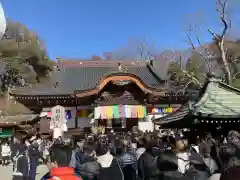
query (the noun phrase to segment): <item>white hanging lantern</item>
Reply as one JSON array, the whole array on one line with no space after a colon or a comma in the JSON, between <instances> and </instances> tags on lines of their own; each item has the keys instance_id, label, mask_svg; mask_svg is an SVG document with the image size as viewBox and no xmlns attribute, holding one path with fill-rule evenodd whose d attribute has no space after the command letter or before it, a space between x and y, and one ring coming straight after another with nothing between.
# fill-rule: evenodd
<instances>
[{"instance_id":1,"label":"white hanging lantern","mask_svg":"<svg viewBox=\"0 0 240 180\"><path fill-rule=\"evenodd\" d=\"M112 120L111 119L107 119L107 128L112 128Z\"/></svg>"},{"instance_id":2,"label":"white hanging lantern","mask_svg":"<svg viewBox=\"0 0 240 180\"><path fill-rule=\"evenodd\" d=\"M2 38L5 33L6 27L6 20L4 11L2 6L0 3L0 40Z\"/></svg>"},{"instance_id":3,"label":"white hanging lantern","mask_svg":"<svg viewBox=\"0 0 240 180\"><path fill-rule=\"evenodd\" d=\"M122 128L126 128L126 118L122 118Z\"/></svg>"},{"instance_id":4,"label":"white hanging lantern","mask_svg":"<svg viewBox=\"0 0 240 180\"><path fill-rule=\"evenodd\" d=\"M95 119L94 118L90 120L90 123L91 125L95 123Z\"/></svg>"},{"instance_id":5,"label":"white hanging lantern","mask_svg":"<svg viewBox=\"0 0 240 180\"><path fill-rule=\"evenodd\" d=\"M63 124L63 131L66 132L68 131L68 128L66 124Z\"/></svg>"}]
</instances>

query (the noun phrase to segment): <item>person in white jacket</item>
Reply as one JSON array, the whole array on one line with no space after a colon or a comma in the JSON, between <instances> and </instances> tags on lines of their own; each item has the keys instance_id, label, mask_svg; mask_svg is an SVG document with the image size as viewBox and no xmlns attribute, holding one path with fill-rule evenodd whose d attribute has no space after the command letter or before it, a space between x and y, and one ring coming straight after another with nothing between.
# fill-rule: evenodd
<instances>
[{"instance_id":1,"label":"person in white jacket","mask_svg":"<svg viewBox=\"0 0 240 180\"><path fill-rule=\"evenodd\" d=\"M11 149L9 145L5 142L6 143L3 143L1 147L2 151L1 150L2 160L2 165L4 166L8 164L11 153Z\"/></svg>"}]
</instances>

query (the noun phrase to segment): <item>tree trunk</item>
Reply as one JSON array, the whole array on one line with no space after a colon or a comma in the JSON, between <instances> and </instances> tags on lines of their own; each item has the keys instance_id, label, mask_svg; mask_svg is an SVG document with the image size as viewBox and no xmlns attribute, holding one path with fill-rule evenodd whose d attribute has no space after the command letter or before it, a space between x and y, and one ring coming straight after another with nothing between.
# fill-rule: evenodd
<instances>
[{"instance_id":1,"label":"tree trunk","mask_svg":"<svg viewBox=\"0 0 240 180\"><path fill-rule=\"evenodd\" d=\"M223 63L224 73L225 71L226 83L228 84L232 84L232 78L230 68L226 58L226 53L224 47L224 39L221 39L220 43L219 41L220 45L219 43L220 47L221 55Z\"/></svg>"}]
</instances>

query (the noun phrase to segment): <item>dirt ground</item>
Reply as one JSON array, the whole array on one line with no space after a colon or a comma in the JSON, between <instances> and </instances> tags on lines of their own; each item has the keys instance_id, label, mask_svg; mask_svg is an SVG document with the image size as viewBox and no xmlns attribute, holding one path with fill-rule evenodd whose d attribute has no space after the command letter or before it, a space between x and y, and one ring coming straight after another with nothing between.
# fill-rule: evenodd
<instances>
[{"instance_id":1,"label":"dirt ground","mask_svg":"<svg viewBox=\"0 0 240 180\"><path fill-rule=\"evenodd\" d=\"M2 178L0 179L5 180L12 180L12 171L13 167L9 165L9 166L0 167L0 173ZM40 179L47 171L47 167L44 165L40 165L39 167L38 165L37 174L36 180L40 180Z\"/></svg>"}]
</instances>

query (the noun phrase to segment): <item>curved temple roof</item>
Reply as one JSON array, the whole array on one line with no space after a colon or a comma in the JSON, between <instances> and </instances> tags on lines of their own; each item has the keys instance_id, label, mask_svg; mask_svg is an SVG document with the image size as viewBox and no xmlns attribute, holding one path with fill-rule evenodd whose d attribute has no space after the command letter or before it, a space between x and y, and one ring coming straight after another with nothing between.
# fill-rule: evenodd
<instances>
[{"instance_id":1,"label":"curved temple roof","mask_svg":"<svg viewBox=\"0 0 240 180\"><path fill-rule=\"evenodd\" d=\"M224 118L229 119L240 119L240 90L226 84L214 78L210 78L206 84L203 88L204 91L199 99L197 103L194 104L191 108L187 105L183 105L179 110L173 113L163 117L152 120L157 124L165 124L183 120L190 115L192 116L191 121L195 117L199 119L207 117L208 119L212 118L213 119L219 119L220 121Z\"/></svg>"},{"instance_id":2,"label":"curved temple roof","mask_svg":"<svg viewBox=\"0 0 240 180\"><path fill-rule=\"evenodd\" d=\"M164 78L159 77L159 74L156 74L147 62L137 61L128 62L106 61L59 61L57 67L50 77L46 78L43 83L34 85L27 87L20 87L12 88L10 94L17 96L50 96L71 95L75 92L85 92L97 88L100 82L106 77L112 76L120 74L126 76L134 76L142 82L144 86L149 88L161 90L165 84Z\"/></svg>"}]
</instances>

